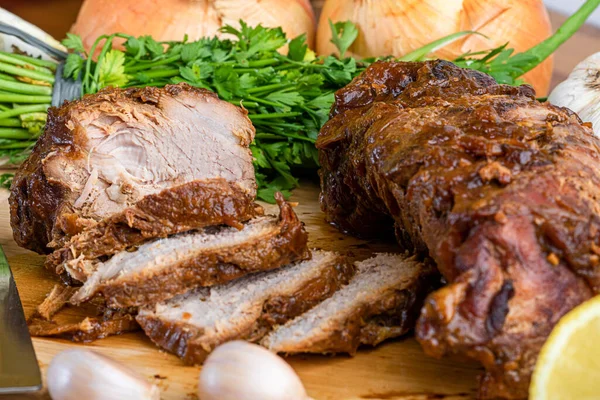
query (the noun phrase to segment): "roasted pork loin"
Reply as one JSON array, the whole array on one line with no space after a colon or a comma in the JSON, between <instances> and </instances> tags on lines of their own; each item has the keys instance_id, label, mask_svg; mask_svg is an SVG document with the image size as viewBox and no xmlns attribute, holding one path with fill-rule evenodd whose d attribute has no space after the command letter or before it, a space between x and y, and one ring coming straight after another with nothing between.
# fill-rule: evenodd
<instances>
[{"instance_id":1,"label":"roasted pork loin","mask_svg":"<svg viewBox=\"0 0 600 400\"><path fill-rule=\"evenodd\" d=\"M255 215L254 201L256 189L250 144L254 136L254 129L244 110L217 98L215 93L181 84L160 88L107 89L57 108L50 108L47 126L30 156L16 174L10 195L11 218L15 241L22 246L40 253L46 253L66 245L72 237L101 223L98 232L91 234L93 240L109 235L109 242L103 251L120 250L133 234L139 243L140 238L162 236L208 225L225 224L236 226Z\"/></svg>"},{"instance_id":2,"label":"roasted pork loin","mask_svg":"<svg viewBox=\"0 0 600 400\"><path fill-rule=\"evenodd\" d=\"M379 254L369 259L356 263L356 273L348 284L337 291L330 297L303 314L276 328L261 340L260 344L275 352L290 354L297 353L345 353L354 354L361 345L375 346L387 339L401 336L413 329L421 307L427 294L440 282L434 267L401 254Z\"/></svg>"},{"instance_id":3,"label":"roasted pork loin","mask_svg":"<svg viewBox=\"0 0 600 400\"><path fill-rule=\"evenodd\" d=\"M284 323L309 309L331 295L350 280L355 271L353 266L344 258L332 252L314 251L311 260L299 262L271 271L250 275L226 284L209 288L201 288L156 305L141 310L136 318L148 336L159 346L178 355L188 364L200 364L215 347L230 340L241 339L252 341L258 341L276 325Z\"/></svg>"},{"instance_id":4,"label":"roasted pork loin","mask_svg":"<svg viewBox=\"0 0 600 400\"><path fill-rule=\"evenodd\" d=\"M307 245L307 234L290 205L286 203L282 195L278 192L276 196L280 209L280 216L265 216L255 218L245 223L242 229L224 226L207 228L201 231L184 233L144 244L135 251L122 251L103 263L80 262L69 267L68 271L78 279L86 282L70 301L77 304L88 300L98 293L102 293L109 307L120 308L153 304L166 300L200 286L211 286L224 283L250 273L278 268L295 261L311 258ZM95 271L85 278L78 275L88 271Z\"/></svg>"},{"instance_id":5,"label":"roasted pork loin","mask_svg":"<svg viewBox=\"0 0 600 400\"><path fill-rule=\"evenodd\" d=\"M330 120L321 131L316 144L320 152L322 192L320 201L328 219L346 231L368 236L389 228L395 230L398 241L408 249L430 254L449 285L433 293L426 301L415 334L427 353L436 356L452 355L479 360L486 369L480 390L480 398L526 398L530 378L539 350L553 327L565 313L600 291L600 140L594 137L591 129L569 110L536 101L531 86L512 87L498 84L489 76L439 60L420 63L376 62L347 87L337 92Z\"/></svg>"}]
</instances>

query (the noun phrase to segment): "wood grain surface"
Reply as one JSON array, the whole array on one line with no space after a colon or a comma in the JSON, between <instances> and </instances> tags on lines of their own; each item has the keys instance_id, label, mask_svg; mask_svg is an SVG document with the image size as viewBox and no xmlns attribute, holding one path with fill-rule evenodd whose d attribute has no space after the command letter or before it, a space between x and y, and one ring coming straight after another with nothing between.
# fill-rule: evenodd
<instances>
[{"instance_id":1,"label":"wood grain surface","mask_svg":"<svg viewBox=\"0 0 600 400\"><path fill-rule=\"evenodd\" d=\"M295 356L287 359L300 376L311 396L316 400L337 399L404 399L409 400L442 399L469 399L474 397L478 369L477 365L427 358L414 338L408 337L390 341L374 349L362 349L355 357L339 356ZM34 344L40 365L44 371L55 354L64 349L76 346L84 346L119 360L158 384L163 392L163 400L195 399L197 376L200 368L184 366L177 357L160 351L140 332L107 338L85 345L57 339L33 338ZM344 252L356 258L365 258L374 252L398 251L394 243L366 241L344 235L331 226L325 223L317 202L319 189L316 182L304 181L295 192L291 200L299 203L295 210L306 225L309 235L311 247ZM18 247L12 239L7 202L8 191L0 189L0 243L4 248L12 268L27 318L58 280L55 276L42 268L43 257ZM31 396L11 396L10 399L48 399L46 392ZM65 311L72 317L83 317L83 312L76 308L70 308ZM264 204L268 212L276 212L275 207Z\"/></svg>"},{"instance_id":2,"label":"wood grain surface","mask_svg":"<svg viewBox=\"0 0 600 400\"><path fill-rule=\"evenodd\" d=\"M476 377L480 370L477 365L446 360L436 360L425 356L417 342L410 337L387 342L375 349L363 349L354 357L296 356L287 359L302 379L312 397L318 400L335 399L398 399L411 400L444 399L452 400L473 398L475 394ZM40 365L44 372L53 356L60 351L75 346L84 346L119 360L158 384L162 391L164 399L196 399L197 378L200 368L184 366L178 358L157 349L141 332L108 338L86 345L78 345L62 340L34 338L34 344ZM7 202L8 191L0 189L0 244L5 250L14 274L27 316L31 315L36 305L41 302L57 280L42 268L43 257L15 246L10 228ZM310 243L313 247L352 253L356 258L363 258L376 251L392 251L396 249L393 243L369 242L346 236L324 222L318 203L318 187L316 183L304 180L291 199L299 203L296 211L307 226L310 236ZM70 27L82 0L0 0L0 5L30 21L60 39ZM590 54L600 50L600 30L590 27L585 27L559 50L555 57L554 84L564 79L576 63ZM0 396L0 399L49 399L45 392L27 396ZM555 27L564 21L564 16L553 14L552 20ZM73 318L80 315L80 310L73 308L66 310ZM318 11L322 1L314 1Z\"/></svg>"}]
</instances>

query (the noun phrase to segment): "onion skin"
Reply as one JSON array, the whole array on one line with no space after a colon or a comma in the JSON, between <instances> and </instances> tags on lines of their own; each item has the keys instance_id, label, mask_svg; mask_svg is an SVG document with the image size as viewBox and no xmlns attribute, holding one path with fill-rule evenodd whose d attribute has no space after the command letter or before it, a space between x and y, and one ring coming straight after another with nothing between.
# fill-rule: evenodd
<instances>
[{"instance_id":1,"label":"onion skin","mask_svg":"<svg viewBox=\"0 0 600 400\"><path fill-rule=\"evenodd\" d=\"M527 50L550 36L552 32L549 16L542 0L326 0L320 19L317 34L316 49L318 54L329 54L337 52L330 40L331 36L328 20L335 22L349 20L355 23L359 29L359 36L349 51L350 55L361 57L372 57L390 55L399 57L435 40L453 33L465 30L474 30L486 35L489 39L476 35L471 35L457 41L434 53L438 57L451 60L469 51L489 50L509 42L509 47L519 52ZM553 66L553 60L549 58L524 76L524 80L535 88L539 96L547 95L550 85Z\"/></svg>"},{"instance_id":2,"label":"onion skin","mask_svg":"<svg viewBox=\"0 0 600 400\"><path fill-rule=\"evenodd\" d=\"M238 27L241 18L251 26L261 24L266 27L281 27L290 39L307 32L308 44L312 47L314 43L316 21L310 0L137 0L133 1L113 0L86 0L83 4L71 32L81 36L85 47L88 51L98 36L120 32L135 36L150 35L157 41L182 40L186 33L192 41L203 37L216 35L220 27L226 24Z\"/></svg>"}]
</instances>

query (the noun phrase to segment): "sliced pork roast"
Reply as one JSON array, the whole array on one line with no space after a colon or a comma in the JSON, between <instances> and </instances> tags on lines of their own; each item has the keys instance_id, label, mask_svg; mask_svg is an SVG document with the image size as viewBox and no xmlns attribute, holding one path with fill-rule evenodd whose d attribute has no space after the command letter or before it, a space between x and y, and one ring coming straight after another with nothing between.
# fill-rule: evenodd
<instances>
[{"instance_id":1,"label":"sliced pork roast","mask_svg":"<svg viewBox=\"0 0 600 400\"><path fill-rule=\"evenodd\" d=\"M257 217L247 222L241 230L224 226L208 228L198 232L184 233L144 244L134 252L122 251L103 263L69 271L74 274L95 268L93 273L72 299L73 304L88 300L97 293L103 294L109 307L119 308L156 303L186 292L199 286L209 286L224 283L252 272L274 269L295 261L310 258L310 252L307 247L307 235L302 224L279 192L276 197L280 208L280 217L270 216ZM77 279L85 281L85 276Z\"/></svg>"},{"instance_id":2,"label":"sliced pork roast","mask_svg":"<svg viewBox=\"0 0 600 400\"><path fill-rule=\"evenodd\" d=\"M425 298L434 286L439 283L439 276L432 265L421 263L413 257L409 258L401 254L379 254L369 259L355 264L357 272L348 285L340 289L332 296L300 316L275 329L259 343L275 352L288 353L345 353L354 354L360 345L369 345L374 346L387 339L397 337L405 334L414 327Z\"/></svg>"},{"instance_id":3,"label":"sliced pork roast","mask_svg":"<svg viewBox=\"0 0 600 400\"><path fill-rule=\"evenodd\" d=\"M40 253L48 253L67 244L70 238L104 221L104 225L94 238L107 234L117 242L128 240L131 228L141 237L165 236L195 227L217 224L237 225L257 214L253 202L256 192L252 157L249 146L254 136L254 129L244 110L221 100L212 92L182 84L156 88L108 89L50 110L46 128L30 156L16 174L10 196L11 220L15 241L22 246Z\"/></svg>"},{"instance_id":4,"label":"sliced pork roast","mask_svg":"<svg viewBox=\"0 0 600 400\"><path fill-rule=\"evenodd\" d=\"M250 275L221 286L197 289L149 308L140 310L136 319L150 338L159 346L178 355L188 364L200 364L215 347L225 342L236 339L258 341L276 325L281 324L299 315L329 297L350 280L354 273L354 267L336 253L314 250L312 260L300 262L272 271Z\"/></svg>"}]
</instances>

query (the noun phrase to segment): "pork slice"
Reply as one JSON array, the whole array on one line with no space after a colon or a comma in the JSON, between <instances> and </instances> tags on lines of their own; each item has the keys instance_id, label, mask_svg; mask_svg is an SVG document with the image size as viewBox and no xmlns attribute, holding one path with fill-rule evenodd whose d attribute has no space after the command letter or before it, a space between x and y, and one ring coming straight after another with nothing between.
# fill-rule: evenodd
<instances>
[{"instance_id":1,"label":"pork slice","mask_svg":"<svg viewBox=\"0 0 600 400\"><path fill-rule=\"evenodd\" d=\"M354 273L354 267L342 257L335 253L322 251L313 251L311 260L300 262L272 271L250 275L224 285L208 288L200 288L151 307L140 310L136 319L153 342L168 351L176 354L189 364L200 364L215 347L230 340L243 339L257 342L275 325L281 324L294 317L301 314L331 295L343 285L347 283Z\"/></svg>"},{"instance_id":2,"label":"pork slice","mask_svg":"<svg viewBox=\"0 0 600 400\"><path fill-rule=\"evenodd\" d=\"M107 261L96 265L95 270L89 277L83 286L72 298L70 302L77 304L88 300L97 293L101 293L110 307L119 308L152 304L169 299L199 286L209 286L224 283L252 272L274 269L295 261L310 258L310 252L307 247L307 235L302 224L289 204L278 194L280 217L266 216L256 218L246 223L241 230L224 226L178 235L144 244L135 251L124 251L117 254ZM84 267L78 271L89 269Z\"/></svg>"},{"instance_id":3,"label":"pork slice","mask_svg":"<svg viewBox=\"0 0 600 400\"><path fill-rule=\"evenodd\" d=\"M354 354L360 345L376 345L385 340L403 335L414 327L425 297L431 290L438 279L434 267L402 254L379 254L369 259L356 264L357 272L348 285L343 287L330 297L303 314L276 328L261 340L260 344L275 352L290 353L345 353Z\"/></svg>"},{"instance_id":4,"label":"pork slice","mask_svg":"<svg viewBox=\"0 0 600 400\"><path fill-rule=\"evenodd\" d=\"M112 255L131 247L140 245L150 240L164 237L202 227L225 224L240 229L244 226L241 222L262 214L262 208L254 204L251 198L242 191L238 185L228 182L221 178L204 181L195 181L165 190L160 193L147 196L133 206L96 224L71 238L65 245L48 256L45 264L48 269L61 275L67 270L71 278L81 281L85 281L99 258Z\"/></svg>"},{"instance_id":5,"label":"pork slice","mask_svg":"<svg viewBox=\"0 0 600 400\"><path fill-rule=\"evenodd\" d=\"M181 84L157 88L108 89L50 110L47 126L29 158L17 172L11 194L11 223L16 241L19 245L41 253L47 253L63 245L71 237L103 220L120 213L147 197L187 183L218 178L239 186L241 192L250 200L256 195L256 185L249 146L254 136L254 129L244 110L220 99L212 92Z\"/></svg>"}]
</instances>

